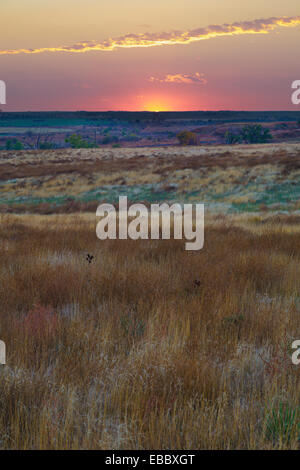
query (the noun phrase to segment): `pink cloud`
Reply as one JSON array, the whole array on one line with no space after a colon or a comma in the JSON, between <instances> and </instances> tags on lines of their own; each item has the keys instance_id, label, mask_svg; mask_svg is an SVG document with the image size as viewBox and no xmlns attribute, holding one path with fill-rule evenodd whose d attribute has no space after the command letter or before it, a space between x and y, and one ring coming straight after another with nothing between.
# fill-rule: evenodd
<instances>
[{"instance_id":1,"label":"pink cloud","mask_svg":"<svg viewBox=\"0 0 300 470\"><path fill-rule=\"evenodd\" d=\"M194 74L168 74L161 78L156 77L152 76L149 79L149 81L154 82L166 83L183 84L200 84L204 85L207 84L207 80L204 78L204 74L198 72Z\"/></svg>"}]
</instances>

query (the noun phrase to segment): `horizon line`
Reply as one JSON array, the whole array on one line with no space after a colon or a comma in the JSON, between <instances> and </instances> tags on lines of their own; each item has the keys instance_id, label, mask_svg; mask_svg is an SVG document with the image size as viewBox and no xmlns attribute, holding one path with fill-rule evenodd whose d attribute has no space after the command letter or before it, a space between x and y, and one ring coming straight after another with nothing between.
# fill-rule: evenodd
<instances>
[{"instance_id":1,"label":"horizon line","mask_svg":"<svg viewBox=\"0 0 300 470\"><path fill-rule=\"evenodd\" d=\"M206 112L235 112L233 113L242 112L254 113L273 112L299 112L300 114L300 109L290 110L292 109L279 109L274 110L270 109L258 110L234 109L217 109L209 110L211 109L187 110L164 110L160 111L142 110L90 110L86 109L76 110L67 110L69 109L61 110L19 110L11 111L0 109L0 113L43 113L41 112L50 113L112 113L149 113L153 114L172 113L185 113L189 112L193 113Z\"/></svg>"}]
</instances>

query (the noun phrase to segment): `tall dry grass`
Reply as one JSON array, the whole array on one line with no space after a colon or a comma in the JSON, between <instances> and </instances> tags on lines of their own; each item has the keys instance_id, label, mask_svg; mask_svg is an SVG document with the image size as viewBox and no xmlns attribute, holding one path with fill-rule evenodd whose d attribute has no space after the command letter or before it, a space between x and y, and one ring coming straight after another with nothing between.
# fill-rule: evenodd
<instances>
[{"instance_id":1,"label":"tall dry grass","mask_svg":"<svg viewBox=\"0 0 300 470\"><path fill-rule=\"evenodd\" d=\"M198 252L185 252L183 241L100 241L96 238L94 217L82 215L22 216L2 215L0 222L1 258L0 273L0 338L5 341L7 349L7 366L0 366L0 448L8 449L299 449L299 416L286 427L282 410L297 410L299 406L299 367L292 365L290 345L300 334L299 257L300 229L299 220L283 221L265 217L237 217L207 218L204 249Z\"/></svg>"}]
</instances>

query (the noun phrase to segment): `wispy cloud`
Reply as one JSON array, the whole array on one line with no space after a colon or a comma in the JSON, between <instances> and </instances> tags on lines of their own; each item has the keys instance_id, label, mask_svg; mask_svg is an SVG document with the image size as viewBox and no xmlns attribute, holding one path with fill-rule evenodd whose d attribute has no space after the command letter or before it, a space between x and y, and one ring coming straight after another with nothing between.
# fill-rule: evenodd
<instances>
[{"instance_id":1,"label":"wispy cloud","mask_svg":"<svg viewBox=\"0 0 300 470\"><path fill-rule=\"evenodd\" d=\"M198 72L194 74L168 74L166 75L162 78L151 76L148 81L155 82L165 83L184 84L201 84L203 85L207 83L207 81L205 78L203 73L198 73Z\"/></svg>"},{"instance_id":2,"label":"wispy cloud","mask_svg":"<svg viewBox=\"0 0 300 470\"><path fill-rule=\"evenodd\" d=\"M118 48L136 48L160 46L162 45L187 44L198 41L219 37L249 34L266 34L279 27L292 27L300 24L300 16L292 17L274 17L263 19L257 19L250 21L237 22L230 24L215 25L184 31L176 31L156 33L149 32L138 34L130 33L117 38L112 38L98 42L96 41L84 41L71 45L30 49L0 50L0 55L25 54L35 54L47 52L58 52L81 53L91 51L111 51Z\"/></svg>"}]
</instances>

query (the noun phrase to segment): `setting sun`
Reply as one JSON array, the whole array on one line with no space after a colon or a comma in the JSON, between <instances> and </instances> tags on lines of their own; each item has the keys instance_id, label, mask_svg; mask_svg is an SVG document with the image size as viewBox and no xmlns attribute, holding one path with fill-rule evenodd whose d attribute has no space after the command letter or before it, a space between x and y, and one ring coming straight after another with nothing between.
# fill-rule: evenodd
<instances>
[{"instance_id":1,"label":"setting sun","mask_svg":"<svg viewBox=\"0 0 300 470\"><path fill-rule=\"evenodd\" d=\"M144 108L145 111L157 112L168 111L172 111L172 107L158 102L149 102L151 103L146 103L143 108Z\"/></svg>"},{"instance_id":2,"label":"setting sun","mask_svg":"<svg viewBox=\"0 0 300 470\"><path fill-rule=\"evenodd\" d=\"M174 100L169 97L163 96L153 96L155 97L150 96L149 98L145 97L144 101L142 105L142 110L147 111L155 112L172 111L177 108L176 107L175 103L174 105Z\"/></svg>"}]
</instances>

